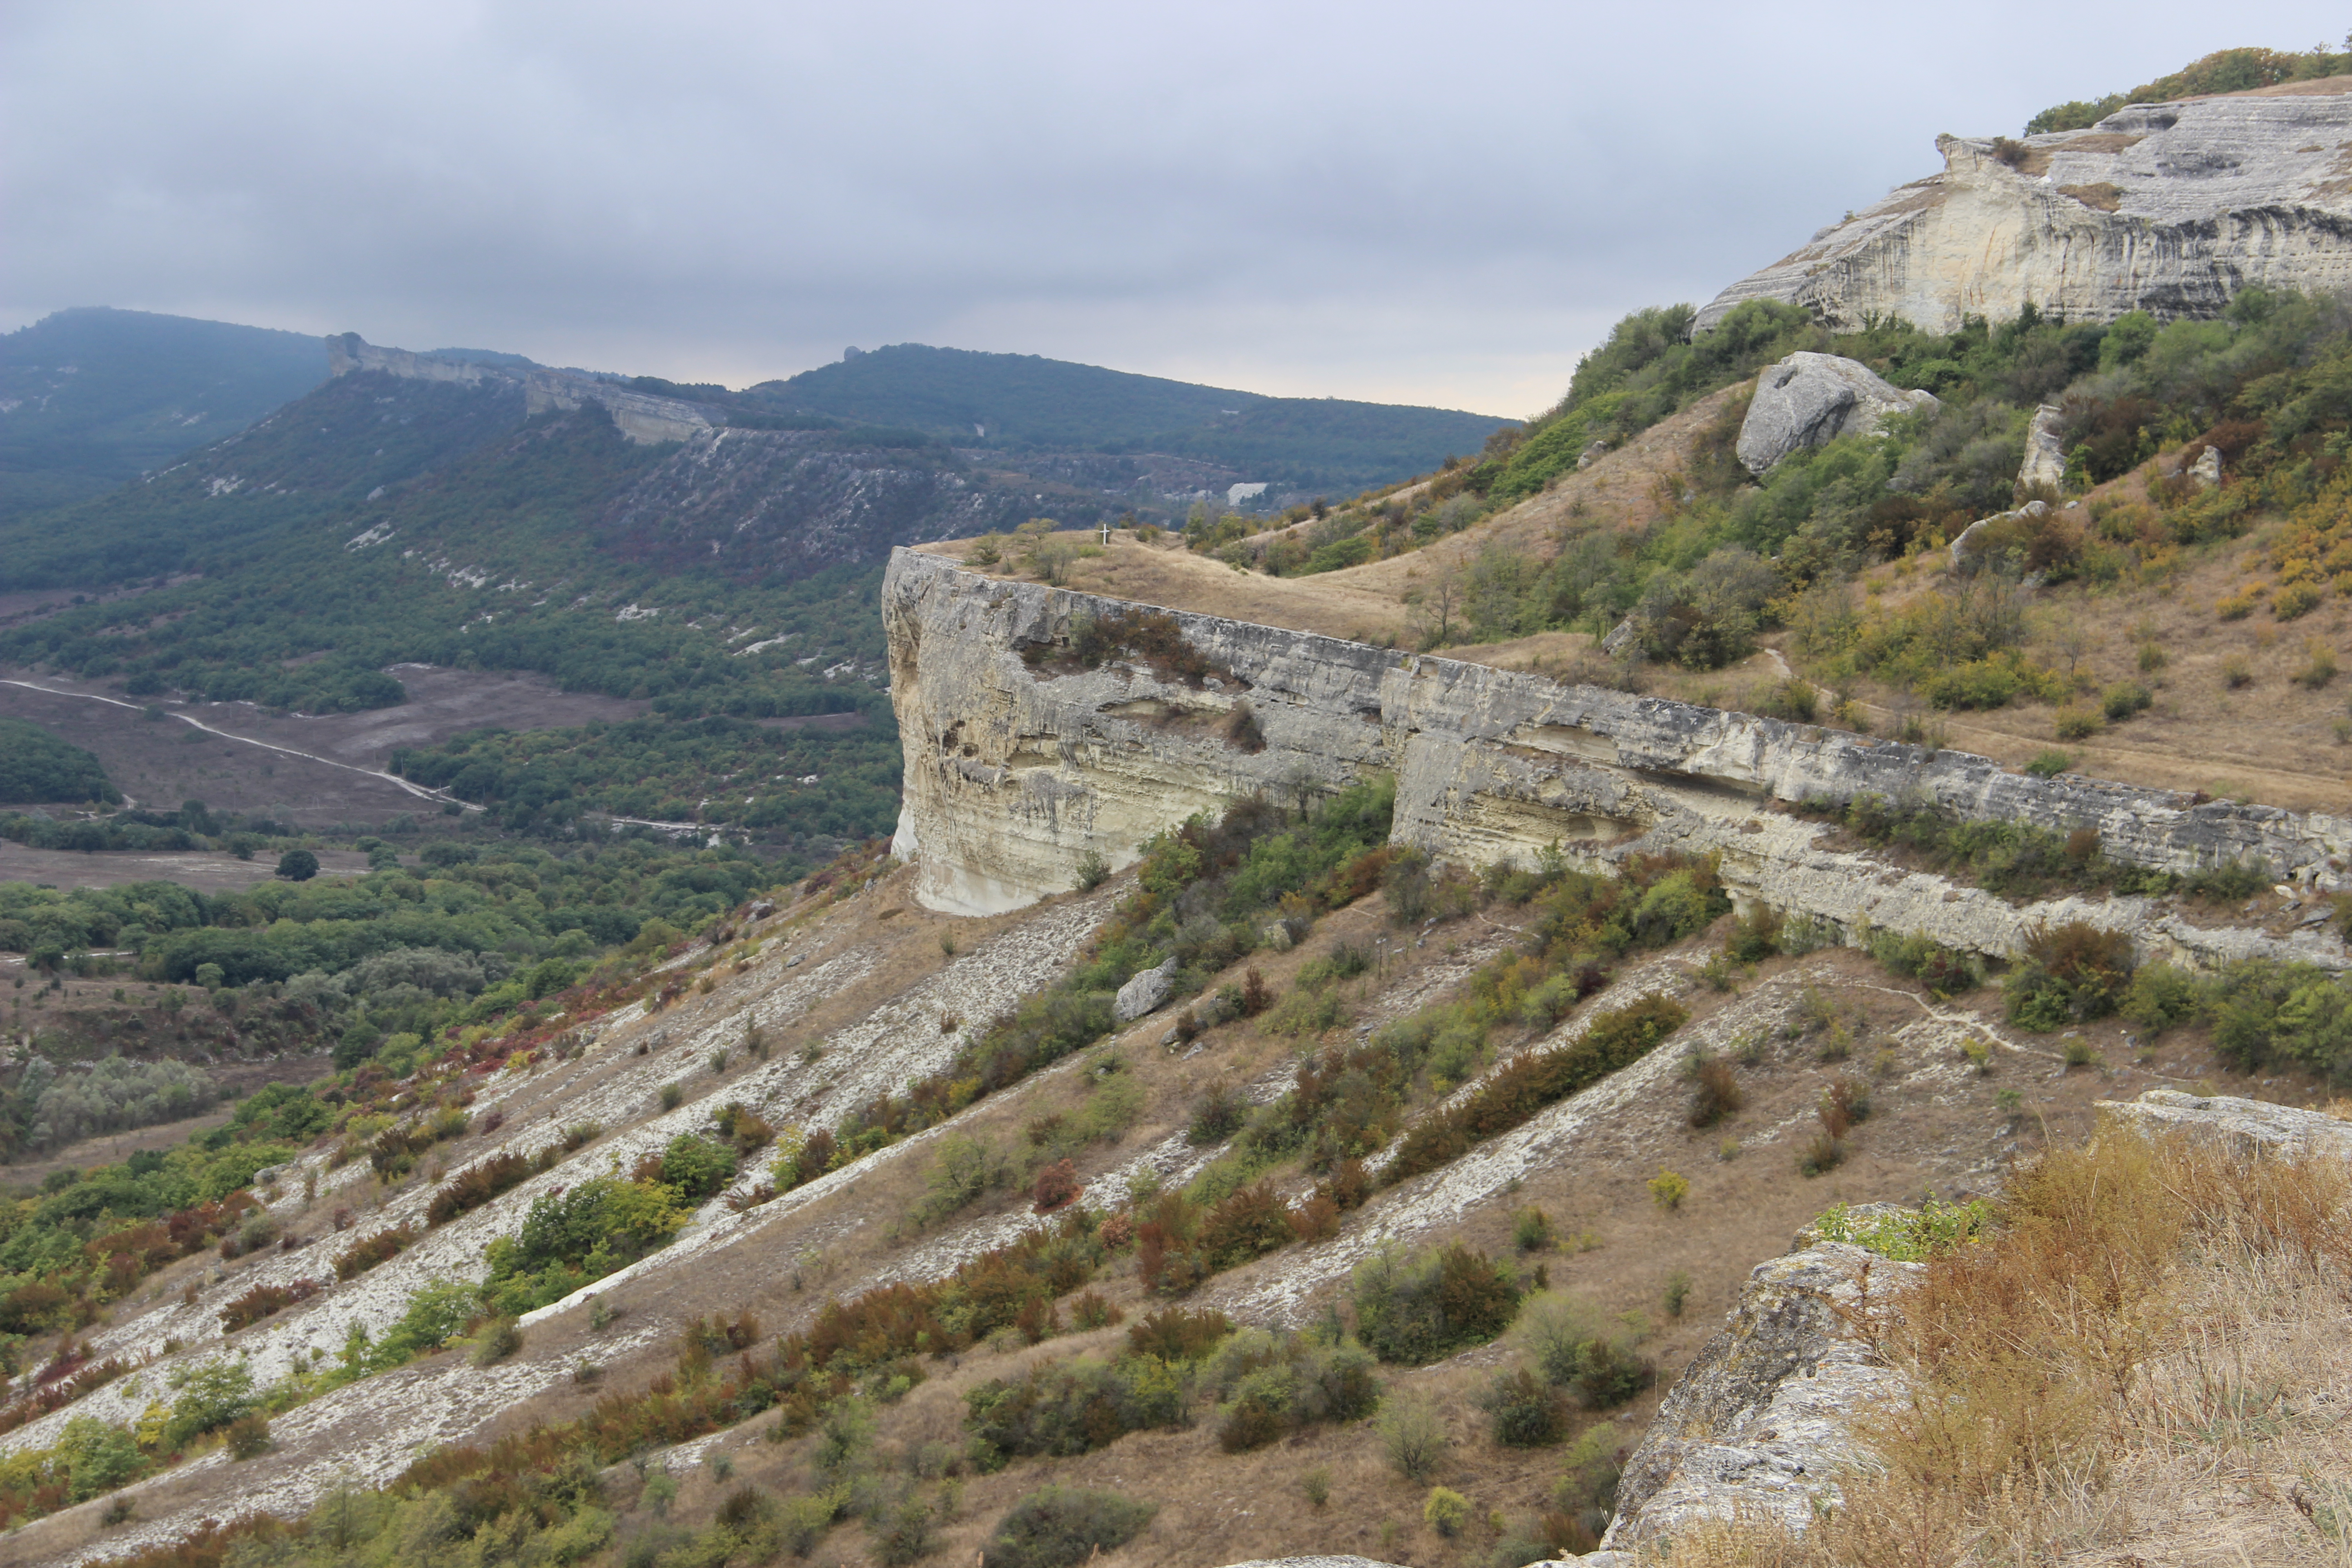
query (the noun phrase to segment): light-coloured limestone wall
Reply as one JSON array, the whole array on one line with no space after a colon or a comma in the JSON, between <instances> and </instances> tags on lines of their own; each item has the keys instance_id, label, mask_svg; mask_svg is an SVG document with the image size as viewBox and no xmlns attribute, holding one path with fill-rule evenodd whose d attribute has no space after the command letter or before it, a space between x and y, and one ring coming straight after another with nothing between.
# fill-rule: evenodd
<instances>
[{"instance_id":1,"label":"light-coloured limestone wall","mask_svg":"<svg viewBox=\"0 0 2352 1568\"><path fill-rule=\"evenodd\" d=\"M405 379L472 384L486 381L523 386L527 414L535 415L553 409L572 410L593 402L605 408L625 437L643 445L687 439L713 428L709 418L694 404L616 387L591 377L538 366L520 371L369 344L356 333L341 333L327 338L331 375L341 376L361 371L377 371Z\"/></svg>"},{"instance_id":2,"label":"light-coloured limestone wall","mask_svg":"<svg viewBox=\"0 0 2352 1568\"><path fill-rule=\"evenodd\" d=\"M1933 331L1953 331L1967 314L2009 320L2027 304L2075 320L2106 321L2141 308L2163 316L2212 316L2248 285L2341 293L2352 289L2352 79L2337 79L2338 91L2239 95L2126 108L2090 130L2031 137L1996 152L1993 138L1937 138L1947 167L1822 230L1790 255L1726 289L1697 318L1704 328L1748 298L1773 298L1811 307L1835 326L1858 327L1869 315L1897 315Z\"/></svg>"},{"instance_id":3,"label":"light-coloured limestone wall","mask_svg":"<svg viewBox=\"0 0 2352 1568\"><path fill-rule=\"evenodd\" d=\"M1196 688L1124 659L1087 671L1054 658L1079 618L1134 609L1119 601L985 576L936 555L896 552L882 591L895 702L905 752L905 798L896 848L918 864L918 897L933 909L1003 911L1072 885L1084 855L1127 865L1150 835L1254 790L1290 801L1382 772L1396 779L1395 839L1465 864L1532 856L1554 842L1584 864L1606 864L1633 850L1716 853L1735 896L1856 927L1888 926L1992 955L2015 955L2036 922L2079 919L2132 931L2146 951L2199 963L2268 952L2342 966L2346 952L2332 935L2199 929L2145 899L2066 900L2020 909L1979 889L1822 847L1821 824L1769 810L1771 802L1874 795L1932 805L1957 816L2026 822L2058 833L2095 827L2109 857L2180 872L2252 857L2281 877L2333 889L2352 822L2068 776L2036 780L1984 759L1195 614L1172 612L1187 640L1223 671ZM1251 751L1227 737L1234 709L1246 702L1264 743Z\"/></svg>"}]
</instances>

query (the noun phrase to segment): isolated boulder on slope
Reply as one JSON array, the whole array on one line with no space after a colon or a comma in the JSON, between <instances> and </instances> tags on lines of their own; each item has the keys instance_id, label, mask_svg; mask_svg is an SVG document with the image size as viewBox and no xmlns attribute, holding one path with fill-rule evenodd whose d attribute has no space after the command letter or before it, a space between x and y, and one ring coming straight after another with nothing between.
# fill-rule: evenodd
<instances>
[{"instance_id":1,"label":"isolated boulder on slope","mask_svg":"<svg viewBox=\"0 0 2352 1568\"><path fill-rule=\"evenodd\" d=\"M1897 389L1857 361L1812 352L1793 353L1761 374L1737 442L1737 456L1751 474L1760 475L1800 448L1820 446L1840 436L1868 433L1889 416L1940 405L1931 393Z\"/></svg>"}]
</instances>

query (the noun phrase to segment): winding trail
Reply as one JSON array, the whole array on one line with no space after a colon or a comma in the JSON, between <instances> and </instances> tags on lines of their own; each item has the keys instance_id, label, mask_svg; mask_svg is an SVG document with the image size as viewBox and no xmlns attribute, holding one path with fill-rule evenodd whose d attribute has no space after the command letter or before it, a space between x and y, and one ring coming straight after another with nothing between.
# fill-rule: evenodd
<instances>
[{"instance_id":1,"label":"winding trail","mask_svg":"<svg viewBox=\"0 0 2352 1568\"><path fill-rule=\"evenodd\" d=\"M397 775L222 730L185 713L171 712L166 715L209 734L390 783L411 795L440 805L457 804L467 812L481 812L482 806L454 800L445 793L420 786ZM90 700L138 712L145 711L142 705L97 694L45 687L24 679L0 679L0 683L49 695Z\"/></svg>"}]
</instances>

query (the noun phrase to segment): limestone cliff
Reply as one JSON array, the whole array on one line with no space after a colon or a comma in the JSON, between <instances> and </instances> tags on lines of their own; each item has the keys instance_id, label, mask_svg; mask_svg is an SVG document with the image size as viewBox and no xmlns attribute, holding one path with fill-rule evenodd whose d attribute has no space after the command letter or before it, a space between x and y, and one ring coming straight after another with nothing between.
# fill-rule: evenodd
<instances>
[{"instance_id":1,"label":"limestone cliff","mask_svg":"<svg viewBox=\"0 0 2352 1568\"><path fill-rule=\"evenodd\" d=\"M882 589L894 700L905 750L905 799L896 847L919 862L919 898L936 910L994 912L1071 887L1083 855L1129 864L1149 835L1250 790L1288 798L1381 772L1396 779L1395 838L1464 863L1531 855L1553 842L1590 865L1637 851L1717 852L1734 896L1855 928L1868 924L1925 933L1955 947L2013 956L2036 922L2081 919L2132 932L2147 951L2197 963L2271 952L2342 967L2346 952L2332 935L2198 929L2144 899L2072 900L2020 909L1979 890L1821 846L1821 824L1769 810L1771 803L1876 795L1931 804L1958 817L2024 821L2059 833L2094 827L2110 858L2177 871L2254 858L2279 875L2333 889L2352 822L2063 775L2047 781L2008 772L1990 760L1201 615L1175 612L1174 623L1215 671L1195 686L1131 659L1087 670L1060 658L1078 620L1133 609L1115 600L985 576L941 557L899 549ZM1234 711L1246 702L1256 744L1236 743Z\"/></svg>"},{"instance_id":2,"label":"limestone cliff","mask_svg":"<svg viewBox=\"0 0 2352 1568\"><path fill-rule=\"evenodd\" d=\"M2352 288L2352 78L2335 78L2284 93L2273 90L2126 108L2089 130L2009 140L1938 137L1946 168L1819 232L1796 252L1725 289L1698 316L1703 328L1745 300L1769 297L1811 307L1834 326L1857 327L1871 314L1901 316L1929 331L1955 331L1964 315L2010 319L2028 303L2071 319L2108 320L2136 309L2168 316L2210 316L2250 284L2339 293Z\"/></svg>"},{"instance_id":3,"label":"limestone cliff","mask_svg":"<svg viewBox=\"0 0 2352 1568\"><path fill-rule=\"evenodd\" d=\"M578 408L593 403L605 407L625 437L643 445L684 439L710 431L713 422L695 404L627 390L588 375L541 367L516 369L367 344L357 333L342 333L327 338L331 375L339 377L359 371L377 371L404 379L467 384L511 383L523 387L528 414Z\"/></svg>"}]
</instances>

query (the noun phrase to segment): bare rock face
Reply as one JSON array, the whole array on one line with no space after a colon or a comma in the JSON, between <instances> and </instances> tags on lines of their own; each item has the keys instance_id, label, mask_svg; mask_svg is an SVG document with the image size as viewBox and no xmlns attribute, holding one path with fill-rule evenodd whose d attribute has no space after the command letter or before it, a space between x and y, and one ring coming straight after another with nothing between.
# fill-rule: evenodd
<instances>
[{"instance_id":1,"label":"bare rock face","mask_svg":"<svg viewBox=\"0 0 2352 1568\"><path fill-rule=\"evenodd\" d=\"M1822 445L1841 436L1867 434L1889 416L1937 405L1937 400L1927 392L1897 389L1857 361L1822 353L1799 351L1762 372L1737 442L1736 454L1750 473L1761 475L1794 451Z\"/></svg>"},{"instance_id":2,"label":"bare rock face","mask_svg":"<svg viewBox=\"0 0 2352 1568\"><path fill-rule=\"evenodd\" d=\"M2017 482L2021 488L2032 489L2042 486L2055 490L2063 484L2066 459L2060 444L2059 428L2063 412L2054 405L2039 405L2028 427L2024 455Z\"/></svg>"},{"instance_id":3,"label":"bare rock face","mask_svg":"<svg viewBox=\"0 0 2352 1568\"><path fill-rule=\"evenodd\" d=\"M1875 1300L1908 1286L1920 1266L1890 1262L1848 1244L1822 1242L1758 1266L1718 1333L1678 1378L1623 1472L1603 1550L1629 1552L1647 1542L1664 1542L1697 1520L1779 1517L1797 1531L1807 1527L1817 1503L1836 1501L1835 1471L1863 1458L1853 1431L1856 1417L1903 1390L1901 1375L1878 1363L1853 1323Z\"/></svg>"},{"instance_id":4,"label":"bare rock face","mask_svg":"<svg viewBox=\"0 0 2352 1568\"><path fill-rule=\"evenodd\" d=\"M2219 447L2208 445L2191 466L2189 471L2191 477L2201 489L2218 489L2221 483L2223 469L2223 458Z\"/></svg>"},{"instance_id":5,"label":"bare rock face","mask_svg":"<svg viewBox=\"0 0 2352 1568\"><path fill-rule=\"evenodd\" d=\"M712 430L710 417L696 404L620 388L589 376L541 367L513 369L367 344L357 333L342 333L326 339L331 377L364 371L377 371L404 379L469 384L520 384L525 394L528 412L534 415L552 409L572 410L593 403L604 406L625 438L643 445L681 440Z\"/></svg>"},{"instance_id":6,"label":"bare rock face","mask_svg":"<svg viewBox=\"0 0 2352 1568\"><path fill-rule=\"evenodd\" d=\"M1813 308L1833 327L1854 328L1869 314L1900 316L1930 331L1954 331L1966 315L2011 319L2027 304L2075 320L2108 321L2137 309L2166 317L2214 315L2249 285L2342 294L2352 281L2352 77L2277 89L2122 109L2092 129L2023 139L1937 138L1946 168L1813 235L1798 251L1728 287L1697 316L1703 329L1745 300L1768 297Z\"/></svg>"},{"instance_id":7,"label":"bare rock face","mask_svg":"<svg viewBox=\"0 0 2352 1568\"><path fill-rule=\"evenodd\" d=\"M2154 1089L2126 1102L2100 1101L2099 1113L2111 1121L2153 1132L2178 1130L2223 1140L2248 1152L2258 1152L2296 1159L2323 1156L2352 1160L2352 1123L2319 1111L2232 1097L2200 1097L2176 1090Z\"/></svg>"},{"instance_id":8,"label":"bare rock face","mask_svg":"<svg viewBox=\"0 0 2352 1568\"><path fill-rule=\"evenodd\" d=\"M1122 602L982 575L941 556L895 552L881 595L906 777L896 852L918 864L918 900L939 910L996 913L1071 888L1085 855L1128 866L1150 835L1250 792L1297 804L1378 773L1395 781L1394 839L1461 864L1530 861L1554 843L1576 864L1604 870L1629 853L1715 854L1736 901L1822 920L1849 933L1866 925L1923 934L1951 947L2011 958L2037 924L2080 921L2130 932L2145 955L2196 965L2266 953L2344 968L2348 958L2335 934L2199 927L2142 898L2063 899L2019 908L1980 889L1820 845L1823 824L1771 809L1773 801L1846 802L1864 793L1929 805L1958 818L2023 822L2059 834L2095 828L2109 858L2173 871L2254 858L2298 883L2333 889L2340 876L2327 862L2352 847L2352 821L2066 775L2040 780L1979 758L1186 612L1172 616L1183 637L1222 672L1214 688L1164 677L1139 659L1081 669L1064 657L1076 619L1129 611ZM1254 748L1233 739L1232 708L1246 700L1263 742Z\"/></svg>"}]
</instances>

